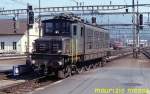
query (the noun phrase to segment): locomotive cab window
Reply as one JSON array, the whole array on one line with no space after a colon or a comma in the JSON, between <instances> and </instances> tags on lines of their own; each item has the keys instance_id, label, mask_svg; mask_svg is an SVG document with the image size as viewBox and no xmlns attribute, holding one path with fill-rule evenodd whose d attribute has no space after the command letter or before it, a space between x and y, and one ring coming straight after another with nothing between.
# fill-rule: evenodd
<instances>
[{"instance_id":1,"label":"locomotive cab window","mask_svg":"<svg viewBox=\"0 0 150 94\"><path fill-rule=\"evenodd\" d=\"M73 35L77 35L77 26L75 24L73 27Z\"/></svg>"},{"instance_id":2,"label":"locomotive cab window","mask_svg":"<svg viewBox=\"0 0 150 94\"><path fill-rule=\"evenodd\" d=\"M50 22L49 22L45 24L45 33L49 33L53 32L53 24Z\"/></svg>"},{"instance_id":3,"label":"locomotive cab window","mask_svg":"<svg viewBox=\"0 0 150 94\"><path fill-rule=\"evenodd\" d=\"M45 37L46 36L50 36L48 35L53 36L60 36L64 35L62 36L70 35L70 22L65 20L60 20L54 19L56 20L50 20L43 22L44 24L43 28L44 32Z\"/></svg>"}]
</instances>

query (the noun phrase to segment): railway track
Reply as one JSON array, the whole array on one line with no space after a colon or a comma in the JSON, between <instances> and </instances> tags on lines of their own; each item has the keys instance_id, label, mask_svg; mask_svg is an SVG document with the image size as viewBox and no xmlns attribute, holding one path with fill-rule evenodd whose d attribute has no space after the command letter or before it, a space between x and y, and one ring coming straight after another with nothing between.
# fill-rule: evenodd
<instances>
[{"instance_id":1,"label":"railway track","mask_svg":"<svg viewBox=\"0 0 150 94\"><path fill-rule=\"evenodd\" d=\"M22 82L8 86L0 89L0 94L25 94L31 92L36 89L41 87L46 86L55 82L61 80L61 79L55 77L55 76L50 75L48 76L34 77L36 78L32 77L35 79L27 80L24 82ZM98 66L96 67L91 67L90 70L97 68L98 68ZM90 71L88 70L83 70L82 73L86 71Z\"/></svg>"},{"instance_id":2,"label":"railway track","mask_svg":"<svg viewBox=\"0 0 150 94\"><path fill-rule=\"evenodd\" d=\"M7 80L8 79L7 74L3 73L0 73L0 80Z\"/></svg>"},{"instance_id":3,"label":"railway track","mask_svg":"<svg viewBox=\"0 0 150 94\"><path fill-rule=\"evenodd\" d=\"M41 87L46 86L62 79L57 78L53 75L44 76L40 76L34 75L32 73L29 75L16 78L19 79L23 79L21 78L25 79L29 79L24 81L26 82L22 82L15 84L4 87L0 89L0 94L25 94L31 92L36 89ZM95 67L91 67L90 70L97 68L99 68L99 66ZM84 69L86 70L81 70L83 71L79 73L82 73L86 71L90 71L88 70ZM71 74L74 75L76 74Z\"/></svg>"},{"instance_id":4,"label":"railway track","mask_svg":"<svg viewBox=\"0 0 150 94\"><path fill-rule=\"evenodd\" d=\"M60 80L61 79L54 77L56 76L51 75L45 76L40 76L34 75L31 73L30 75L24 76L17 78L18 79L23 79L21 78L25 79L29 79L24 81L26 82L21 82L16 84L10 85L6 87L0 89L0 94L25 94L34 90L37 88L39 88L53 83ZM90 70L94 69L100 67L98 66L96 67L91 67ZM82 72L89 71L89 70L82 70Z\"/></svg>"},{"instance_id":5,"label":"railway track","mask_svg":"<svg viewBox=\"0 0 150 94\"><path fill-rule=\"evenodd\" d=\"M7 86L0 89L0 94L25 94L32 91L37 88L50 84L59 80L59 79L53 76L43 76L39 77L34 77L36 78L32 77L35 79L25 80L25 82L22 82Z\"/></svg>"},{"instance_id":6,"label":"railway track","mask_svg":"<svg viewBox=\"0 0 150 94\"><path fill-rule=\"evenodd\" d=\"M150 48L146 48L148 49L143 49L142 52L149 60L150 58Z\"/></svg>"},{"instance_id":7,"label":"railway track","mask_svg":"<svg viewBox=\"0 0 150 94\"><path fill-rule=\"evenodd\" d=\"M1 88L0 90L0 94L25 94L34 90L37 88L39 88L53 83L60 80L61 79L56 78L56 77L51 75L47 76L41 76L33 75L33 73L32 73L29 75L24 76L17 78L20 79L26 79L24 80L26 81L22 82L16 84L10 85L6 87ZM121 57L132 53L124 54L126 53L121 53L117 55L119 56L117 57L112 58L113 61L114 59L115 58ZM99 68L101 65L98 66L97 64L96 66L90 67L90 70L92 69ZM89 70L82 70L82 72L89 71ZM3 77L1 74L0 77L2 76Z\"/></svg>"}]
</instances>

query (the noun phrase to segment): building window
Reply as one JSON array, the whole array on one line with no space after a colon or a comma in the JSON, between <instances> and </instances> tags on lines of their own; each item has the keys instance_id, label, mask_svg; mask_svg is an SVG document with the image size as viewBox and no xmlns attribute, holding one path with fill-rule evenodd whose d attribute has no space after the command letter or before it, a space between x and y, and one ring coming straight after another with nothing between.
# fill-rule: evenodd
<instances>
[{"instance_id":1,"label":"building window","mask_svg":"<svg viewBox=\"0 0 150 94\"><path fill-rule=\"evenodd\" d=\"M17 43L15 42L13 42L13 50L16 50L17 48Z\"/></svg>"},{"instance_id":2,"label":"building window","mask_svg":"<svg viewBox=\"0 0 150 94\"><path fill-rule=\"evenodd\" d=\"M1 42L1 50L4 50L5 48L5 43L3 42Z\"/></svg>"},{"instance_id":3,"label":"building window","mask_svg":"<svg viewBox=\"0 0 150 94\"><path fill-rule=\"evenodd\" d=\"M73 26L73 35L77 35L77 26Z\"/></svg>"}]
</instances>

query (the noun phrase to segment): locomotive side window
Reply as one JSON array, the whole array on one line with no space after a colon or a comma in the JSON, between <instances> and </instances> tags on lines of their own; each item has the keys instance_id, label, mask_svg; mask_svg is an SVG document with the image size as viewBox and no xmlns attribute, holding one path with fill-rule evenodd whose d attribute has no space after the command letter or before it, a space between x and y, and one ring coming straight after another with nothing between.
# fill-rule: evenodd
<instances>
[{"instance_id":1,"label":"locomotive side window","mask_svg":"<svg viewBox=\"0 0 150 94\"><path fill-rule=\"evenodd\" d=\"M71 23L67 22L65 28L66 26L66 33L70 34L70 24Z\"/></svg>"},{"instance_id":2,"label":"locomotive side window","mask_svg":"<svg viewBox=\"0 0 150 94\"><path fill-rule=\"evenodd\" d=\"M75 24L73 27L73 35L77 35L77 26Z\"/></svg>"},{"instance_id":3,"label":"locomotive side window","mask_svg":"<svg viewBox=\"0 0 150 94\"><path fill-rule=\"evenodd\" d=\"M82 26L81 28L81 38L83 36L83 32L84 28Z\"/></svg>"}]
</instances>

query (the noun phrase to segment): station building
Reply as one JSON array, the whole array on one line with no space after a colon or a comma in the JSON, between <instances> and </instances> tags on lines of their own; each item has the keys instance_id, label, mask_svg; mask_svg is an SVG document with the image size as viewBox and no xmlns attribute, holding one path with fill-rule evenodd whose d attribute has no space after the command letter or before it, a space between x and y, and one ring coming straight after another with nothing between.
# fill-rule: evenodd
<instances>
[{"instance_id":1,"label":"station building","mask_svg":"<svg viewBox=\"0 0 150 94\"><path fill-rule=\"evenodd\" d=\"M11 19L3 19L1 20L0 21L0 54L24 54L27 50L27 26L26 19L21 19L16 22L15 29L14 26L14 21ZM30 53L32 51L33 45L35 39L39 38L39 36L38 23L35 23L31 29L29 31L29 42L30 40L29 44L30 48L29 46Z\"/></svg>"},{"instance_id":2,"label":"station building","mask_svg":"<svg viewBox=\"0 0 150 94\"><path fill-rule=\"evenodd\" d=\"M145 47L150 46L148 44L148 40L140 40L140 47ZM132 47L133 45L133 40L126 40L126 42L127 46L128 46Z\"/></svg>"}]
</instances>

